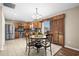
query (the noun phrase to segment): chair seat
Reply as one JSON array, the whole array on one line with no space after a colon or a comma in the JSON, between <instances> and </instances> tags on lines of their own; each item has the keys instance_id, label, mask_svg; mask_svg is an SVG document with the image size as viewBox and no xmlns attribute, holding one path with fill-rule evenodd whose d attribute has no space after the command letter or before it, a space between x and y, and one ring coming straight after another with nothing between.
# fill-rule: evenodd
<instances>
[{"instance_id":1,"label":"chair seat","mask_svg":"<svg viewBox=\"0 0 79 59\"><path fill-rule=\"evenodd\" d=\"M48 42L45 43L47 44L43 43L42 46L48 48L46 47L50 47L50 43Z\"/></svg>"}]
</instances>

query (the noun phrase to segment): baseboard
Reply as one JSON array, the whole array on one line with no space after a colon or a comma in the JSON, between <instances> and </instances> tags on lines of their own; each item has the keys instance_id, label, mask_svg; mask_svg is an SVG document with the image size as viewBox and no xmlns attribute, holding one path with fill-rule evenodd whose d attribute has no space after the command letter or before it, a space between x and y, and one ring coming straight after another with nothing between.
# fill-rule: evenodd
<instances>
[{"instance_id":1,"label":"baseboard","mask_svg":"<svg viewBox=\"0 0 79 59\"><path fill-rule=\"evenodd\" d=\"M64 46L67 48L73 49L74 50L79 51L79 49L68 46Z\"/></svg>"}]
</instances>

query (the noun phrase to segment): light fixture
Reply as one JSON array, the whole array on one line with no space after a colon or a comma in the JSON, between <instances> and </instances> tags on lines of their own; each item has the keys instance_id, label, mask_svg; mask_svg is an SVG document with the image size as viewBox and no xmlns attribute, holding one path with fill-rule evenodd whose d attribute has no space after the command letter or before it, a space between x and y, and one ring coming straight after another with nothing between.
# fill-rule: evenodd
<instances>
[{"instance_id":1,"label":"light fixture","mask_svg":"<svg viewBox=\"0 0 79 59\"><path fill-rule=\"evenodd\" d=\"M40 21L42 17L43 16L38 13L38 8L35 8L35 12L32 17L34 20L35 21Z\"/></svg>"}]
</instances>

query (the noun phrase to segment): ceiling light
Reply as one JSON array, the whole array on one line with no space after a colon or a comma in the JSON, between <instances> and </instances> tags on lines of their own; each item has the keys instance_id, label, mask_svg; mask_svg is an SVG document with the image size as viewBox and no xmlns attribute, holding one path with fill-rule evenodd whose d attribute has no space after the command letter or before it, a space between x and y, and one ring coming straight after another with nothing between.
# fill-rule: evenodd
<instances>
[{"instance_id":1,"label":"ceiling light","mask_svg":"<svg viewBox=\"0 0 79 59\"><path fill-rule=\"evenodd\" d=\"M32 17L34 20L34 21L38 21L41 20L42 17L43 16L38 13L38 7L37 9L36 7L35 12Z\"/></svg>"}]
</instances>

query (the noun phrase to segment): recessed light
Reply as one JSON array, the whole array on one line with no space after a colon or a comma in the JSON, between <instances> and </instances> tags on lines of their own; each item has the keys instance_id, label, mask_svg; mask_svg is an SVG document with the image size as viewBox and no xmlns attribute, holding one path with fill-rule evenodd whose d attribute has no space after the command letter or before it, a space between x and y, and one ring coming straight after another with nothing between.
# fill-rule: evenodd
<instances>
[{"instance_id":1,"label":"recessed light","mask_svg":"<svg viewBox=\"0 0 79 59\"><path fill-rule=\"evenodd\" d=\"M14 15L16 15L15 13Z\"/></svg>"}]
</instances>

